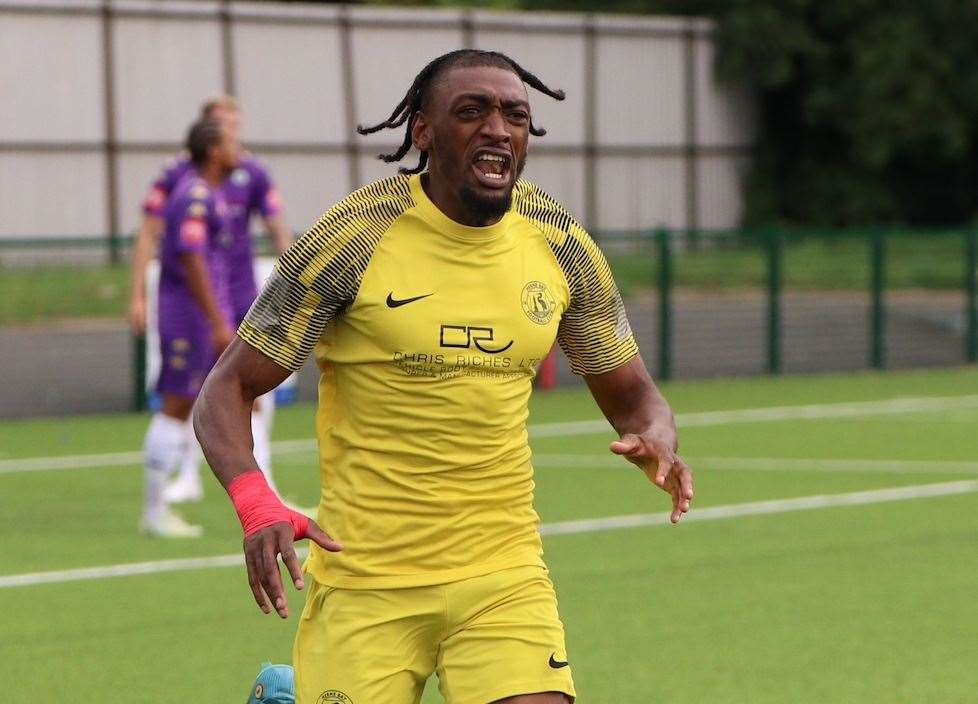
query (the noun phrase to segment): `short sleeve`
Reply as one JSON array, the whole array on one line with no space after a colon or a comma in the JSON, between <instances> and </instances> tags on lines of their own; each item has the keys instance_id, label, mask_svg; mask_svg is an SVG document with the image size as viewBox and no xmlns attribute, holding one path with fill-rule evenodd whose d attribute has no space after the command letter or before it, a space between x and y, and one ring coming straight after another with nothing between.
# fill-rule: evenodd
<instances>
[{"instance_id":1,"label":"short sleeve","mask_svg":"<svg viewBox=\"0 0 978 704\"><path fill-rule=\"evenodd\" d=\"M636 345L621 296L605 257L588 234L579 228L565 242L567 265L565 269L571 292L570 303L561 320L556 339L568 358L572 371L580 375L605 373L623 365L639 352Z\"/></svg>"},{"instance_id":2,"label":"short sleeve","mask_svg":"<svg viewBox=\"0 0 978 704\"><path fill-rule=\"evenodd\" d=\"M160 218L164 217L168 199L175 187L180 175L180 162L174 161L167 164L151 185L142 203L142 209L145 214Z\"/></svg>"},{"instance_id":3,"label":"short sleeve","mask_svg":"<svg viewBox=\"0 0 978 704\"><path fill-rule=\"evenodd\" d=\"M300 369L329 322L342 313L356 298L362 277L375 248L393 222L411 205L406 179L399 177L369 185L352 194L324 214L320 220L284 253L238 330L239 337L284 368L296 371Z\"/></svg>"},{"instance_id":4,"label":"short sleeve","mask_svg":"<svg viewBox=\"0 0 978 704\"><path fill-rule=\"evenodd\" d=\"M538 228L545 237L570 289L570 300L558 328L557 340L567 357L573 372L580 375L602 374L621 366L639 353L627 318L621 296L604 255L590 236L558 202L530 182L519 180L514 190L514 208Z\"/></svg>"},{"instance_id":5,"label":"short sleeve","mask_svg":"<svg viewBox=\"0 0 978 704\"><path fill-rule=\"evenodd\" d=\"M271 218L280 215L282 211L282 201L281 196L266 169L257 164L254 169L252 201L253 207L260 213L263 218Z\"/></svg>"}]
</instances>

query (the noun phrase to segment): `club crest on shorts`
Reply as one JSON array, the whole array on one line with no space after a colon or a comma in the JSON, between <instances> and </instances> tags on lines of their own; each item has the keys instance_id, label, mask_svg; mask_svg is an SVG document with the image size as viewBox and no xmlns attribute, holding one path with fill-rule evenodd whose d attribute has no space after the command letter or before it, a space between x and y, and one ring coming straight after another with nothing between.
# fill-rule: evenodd
<instances>
[{"instance_id":1,"label":"club crest on shorts","mask_svg":"<svg viewBox=\"0 0 978 704\"><path fill-rule=\"evenodd\" d=\"M544 325L550 321L556 308L556 301L546 285L539 281L531 281L524 286L521 296L521 303L524 312L531 321L540 325Z\"/></svg>"},{"instance_id":2,"label":"club crest on shorts","mask_svg":"<svg viewBox=\"0 0 978 704\"><path fill-rule=\"evenodd\" d=\"M327 690L322 693L317 701L317 704L353 704L353 700L341 691L335 690Z\"/></svg>"}]
</instances>

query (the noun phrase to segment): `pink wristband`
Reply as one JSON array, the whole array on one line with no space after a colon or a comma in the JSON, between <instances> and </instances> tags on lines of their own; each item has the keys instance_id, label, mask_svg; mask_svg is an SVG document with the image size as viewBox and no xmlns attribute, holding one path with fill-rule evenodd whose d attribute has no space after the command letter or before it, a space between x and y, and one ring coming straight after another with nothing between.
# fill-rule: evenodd
<instances>
[{"instance_id":1,"label":"pink wristband","mask_svg":"<svg viewBox=\"0 0 978 704\"><path fill-rule=\"evenodd\" d=\"M309 520L307 516L287 508L272 489L268 485L262 472L256 469L246 472L235 477L228 486L227 490L243 528L246 537L276 523L285 522L292 524L294 532L294 541L308 537L307 531Z\"/></svg>"}]
</instances>

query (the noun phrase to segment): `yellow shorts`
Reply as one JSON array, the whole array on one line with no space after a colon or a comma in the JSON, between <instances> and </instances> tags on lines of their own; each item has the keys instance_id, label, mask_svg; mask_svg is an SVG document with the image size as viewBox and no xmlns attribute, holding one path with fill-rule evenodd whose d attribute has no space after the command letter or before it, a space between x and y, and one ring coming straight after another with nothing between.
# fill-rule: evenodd
<instances>
[{"instance_id":1,"label":"yellow shorts","mask_svg":"<svg viewBox=\"0 0 978 704\"><path fill-rule=\"evenodd\" d=\"M398 589L340 589L309 581L307 600L298 627L293 658L296 675L297 704L417 704L430 673L437 672L440 691L448 704L485 704L517 694L556 691L568 694L573 702L575 691L565 651L564 630L558 614L554 589L546 570L536 565L509 569L448 584Z\"/></svg>"}]
</instances>

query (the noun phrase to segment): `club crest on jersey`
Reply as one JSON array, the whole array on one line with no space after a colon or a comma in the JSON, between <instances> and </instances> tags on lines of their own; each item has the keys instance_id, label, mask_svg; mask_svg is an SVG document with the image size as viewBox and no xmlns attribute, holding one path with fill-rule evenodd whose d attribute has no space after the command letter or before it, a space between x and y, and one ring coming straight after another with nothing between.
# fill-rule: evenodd
<instances>
[{"instance_id":1,"label":"club crest on jersey","mask_svg":"<svg viewBox=\"0 0 978 704\"><path fill-rule=\"evenodd\" d=\"M341 691L333 690L327 690L322 693L317 701L317 704L353 704L353 700Z\"/></svg>"},{"instance_id":2,"label":"club crest on jersey","mask_svg":"<svg viewBox=\"0 0 978 704\"><path fill-rule=\"evenodd\" d=\"M242 168L236 168L231 175L231 182L240 187L246 186L250 179L250 176L246 169Z\"/></svg>"},{"instance_id":3,"label":"club crest on jersey","mask_svg":"<svg viewBox=\"0 0 978 704\"><path fill-rule=\"evenodd\" d=\"M538 281L531 281L522 289L521 300L523 311L531 321L540 325L545 325L552 319L556 306L556 301L546 285Z\"/></svg>"},{"instance_id":4,"label":"club crest on jersey","mask_svg":"<svg viewBox=\"0 0 978 704\"><path fill-rule=\"evenodd\" d=\"M202 219L196 218L189 218L182 223L179 234L180 240L184 245L191 246L198 246L205 242L207 237L207 225Z\"/></svg>"}]
</instances>

